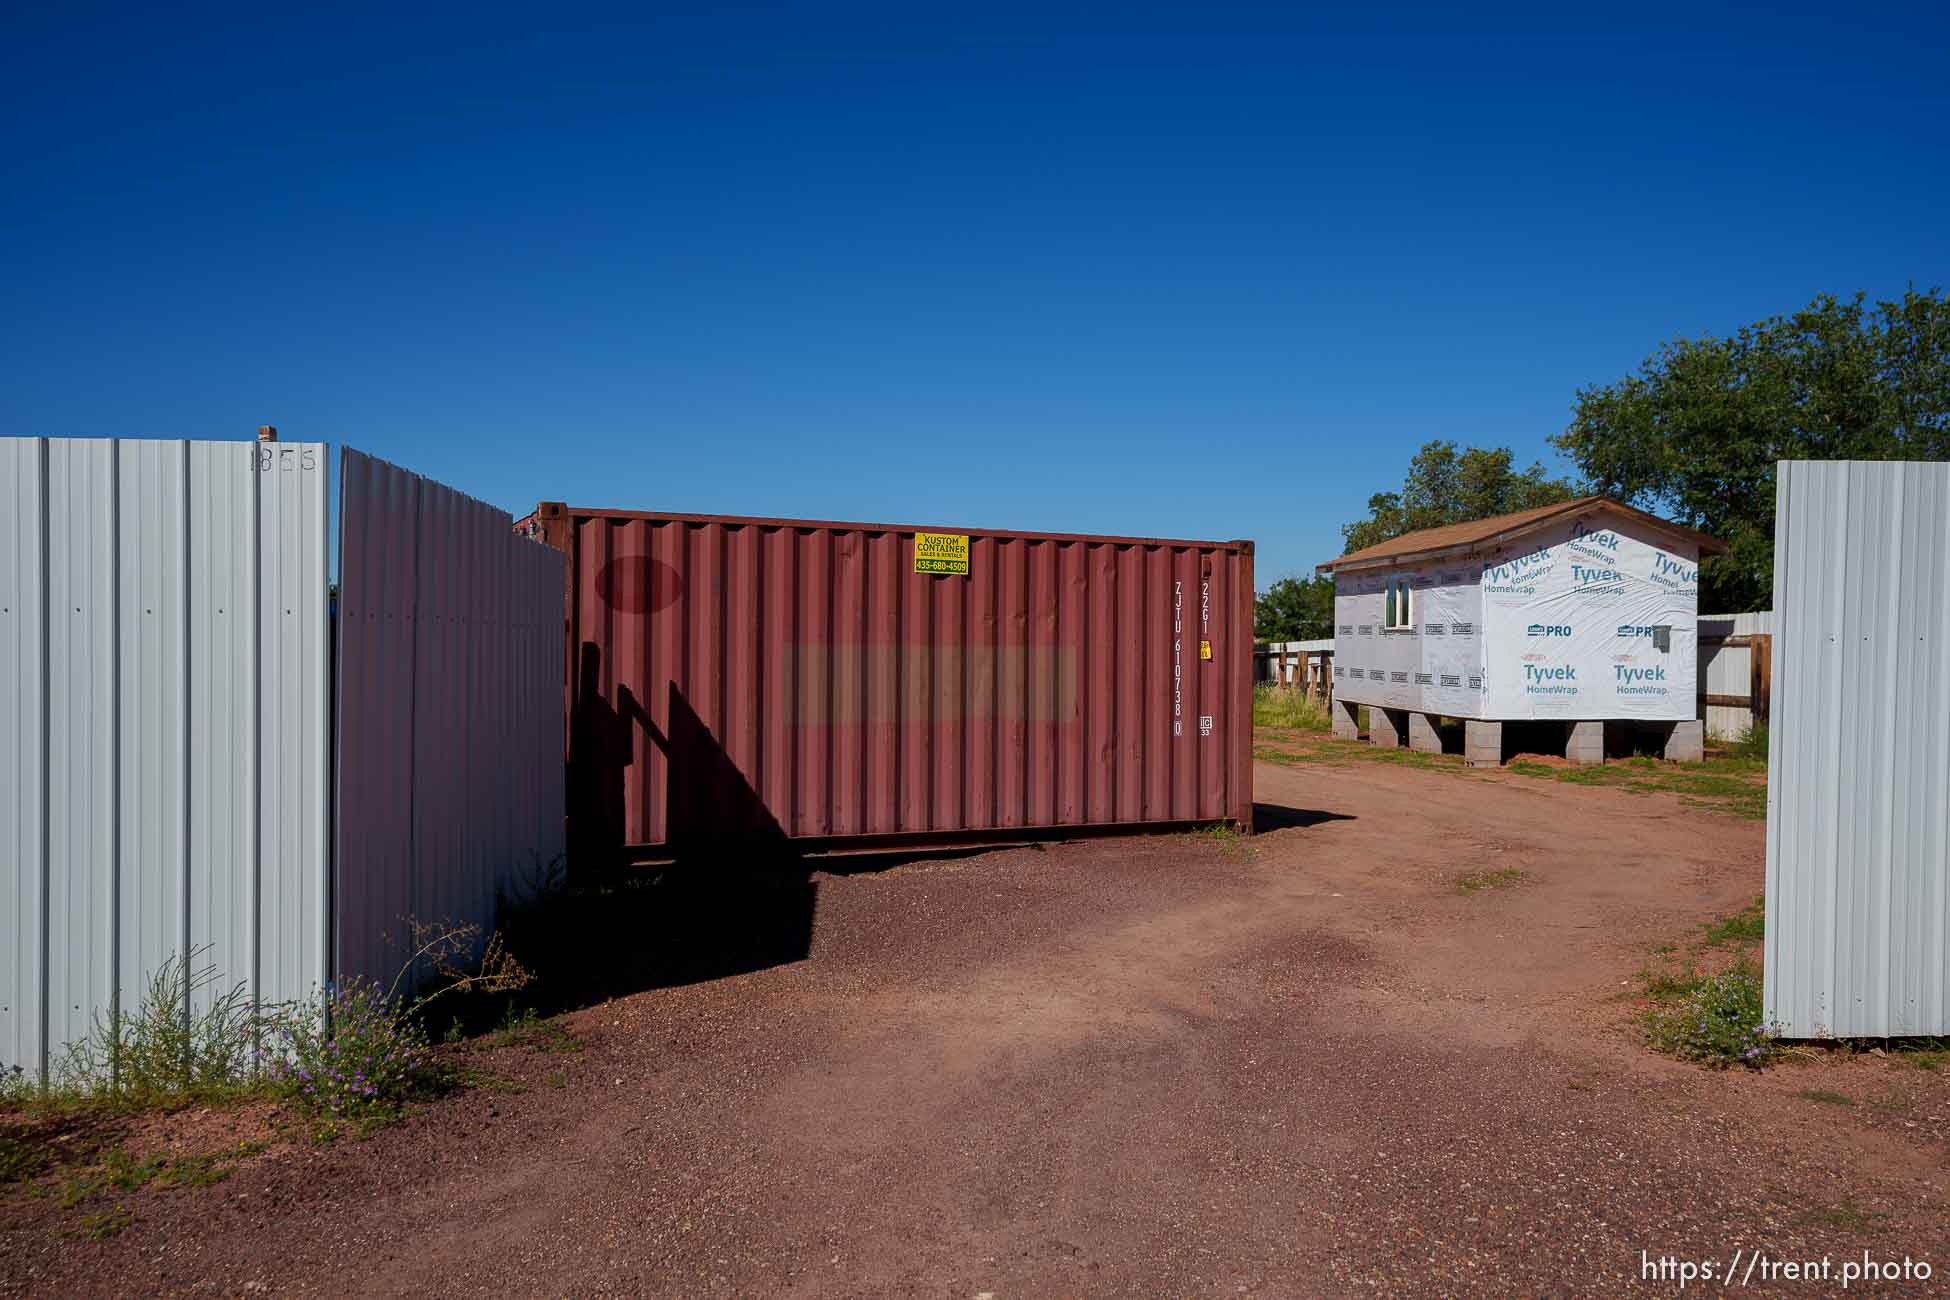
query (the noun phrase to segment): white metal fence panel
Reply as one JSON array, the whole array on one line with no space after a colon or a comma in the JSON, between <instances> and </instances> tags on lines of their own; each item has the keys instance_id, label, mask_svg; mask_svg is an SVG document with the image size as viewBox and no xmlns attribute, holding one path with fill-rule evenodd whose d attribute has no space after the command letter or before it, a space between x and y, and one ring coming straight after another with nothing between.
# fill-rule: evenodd
<instances>
[{"instance_id":1,"label":"white metal fence panel","mask_svg":"<svg viewBox=\"0 0 1950 1300\"><path fill-rule=\"evenodd\" d=\"M1767 1013L1790 1037L1950 1035L1950 885L1950 689L1950 465L1894 462L1783 462L1779 467L1774 601L1777 666L1770 755L1764 999Z\"/></svg>"},{"instance_id":2,"label":"white metal fence panel","mask_svg":"<svg viewBox=\"0 0 1950 1300\"><path fill-rule=\"evenodd\" d=\"M0 968L0 1061L45 1076L60 1051L118 1004L131 1010L158 966L176 956L217 972L200 997L241 981L259 1002L302 997L325 980L328 653L325 566L326 481L322 445L0 438L0 502L8 511L0 590L0 806L10 813L0 831L0 895L10 907Z\"/></svg>"},{"instance_id":3,"label":"white metal fence panel","mask_svg":"<svg viewBox=\"0 0 1950 1300\"><path fill-rule=\"evenodd\" d=\"M497 899L563 854L563 763L562 599L565 555L514 534L510 515L421 476L347 448L342 459L337 947L339 973L391 981L409 954L405 944L412 921L493 924Z\"/></svg>"}]
</instances>

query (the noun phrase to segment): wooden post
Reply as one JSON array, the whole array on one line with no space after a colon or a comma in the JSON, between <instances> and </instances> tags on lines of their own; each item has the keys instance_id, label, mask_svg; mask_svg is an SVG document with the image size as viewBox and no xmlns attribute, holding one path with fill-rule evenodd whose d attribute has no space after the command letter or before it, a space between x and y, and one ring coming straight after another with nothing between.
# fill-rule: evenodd
<instances>
[{"instance_id":1,"label":"wooden post","mask_svg":"<svg viewBox=\"0 0 1950 1300\"><path fill-rule=\"evenodd\" d=\"M258 426L258 441L263 442L276 442L278 438L276 427L271 425Z\"/></svg>"},{"instance_id":2,"label":"wooden post","mask_svg":"<svg viewBox=\"0 0 1950 1300\"><path fill-rule=\"evenodd\" d=\"M1749 647L1750 669L1750 711L1755 724L1766 724L1771 718L1772 652L1772 634L1756 634L1751 637Z\"/></svg>"}]
</instances>

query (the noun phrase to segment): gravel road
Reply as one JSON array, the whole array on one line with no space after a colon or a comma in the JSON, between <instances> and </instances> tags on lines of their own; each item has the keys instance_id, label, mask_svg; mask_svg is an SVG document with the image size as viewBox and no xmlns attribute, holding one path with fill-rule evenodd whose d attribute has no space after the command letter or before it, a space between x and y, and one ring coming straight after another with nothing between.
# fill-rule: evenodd
<instances>
[{"instance_id":1,"label":"gravel road","mask_svg":"<svg viewBox=\"0 0 1950 1300\"><path fill-rule=\"evenodd\" d=\"M180 1293L1073 1296L1077 1295L1602 1294L1677 1286L1641 1279L1645 1253L1724 1265L1737 1249L1776 1258L1913 1257L1950 1270L1950 1078L1867 1055L1721 1074L1651 1056L1632 1031L1634 976L1652 943L1684 938L1756 897L1763 875L1763 827L1660 795L1370 764L1259 767L1262 835L1110 839L815 874L811 954L804 961L620 998L569 1017L580 1051L482 1051L479 1068L503 1081L430 1107L365 1142L280 1143L211 1188L149 1189L126 1198L130 1226L100 1242L74 1236L50 1199L9 1193L0 1232L0 1290L49 1294ZM1457 893L1461 872L1521 870L1515 887ZM1854 1106L1805 1099L1810 1090L1847 1094ZM228 1118L200 1119L222 1141Z\"/></svg>"}]
</instances>

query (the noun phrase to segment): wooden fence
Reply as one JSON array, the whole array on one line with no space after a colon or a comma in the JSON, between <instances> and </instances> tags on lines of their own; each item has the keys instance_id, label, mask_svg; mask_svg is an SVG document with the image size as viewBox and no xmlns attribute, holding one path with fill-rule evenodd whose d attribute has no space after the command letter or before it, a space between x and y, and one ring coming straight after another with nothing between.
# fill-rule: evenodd
<instances>
[{"instance_id":1,"label":"wooden fence","mask_svg":"<svg viewBox=\"0 0 1950 1300\"><path fill-rule=\"evenodd\" d=\"M1255 647L1255 679L1256 683L1279 685L1303 692L1307 698L1330 704L1333 693L1332 665L1334 646L1332 638L1308 641L1261 643Z\"/></svg>"},{"instance_id":2,"label":"wooden fence","mask_svg":"<svg viewBox=\"0 0 1950 1300\"><path fill-rule=\"evenodd\" d=\"M1770 611L1732 615L1701 615L1698 620L1698 712L1709 733L1732 740L1756 723L1765 724L1771 713L1774 619Z\"/></svg>"}]
</instances>

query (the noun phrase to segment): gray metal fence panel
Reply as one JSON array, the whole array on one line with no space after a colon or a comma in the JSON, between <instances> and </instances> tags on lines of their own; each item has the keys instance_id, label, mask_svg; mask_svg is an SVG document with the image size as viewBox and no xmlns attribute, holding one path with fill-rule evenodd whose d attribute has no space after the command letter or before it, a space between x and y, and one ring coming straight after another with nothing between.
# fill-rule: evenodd
<instances>
[{"instance_id":1,"label":"gray metal fence panel","mask_svg":"<svg viewBox=\"0 0 1950 1300\"><path fill-rule=\"evenodd\" d=\"M412 921L492 925L498 899L563 853L562 553L513 534L510 515L406 470L346 448L342 462L337 955L340 974L392 980L409 953L404 944Z\"/></svg>"},{"instance_id":2,"label":"gray metal fence panel","mask_svg":"<svg viewBox=\"0 0 1950 1300\"><path fill-rule=\"evenodd\" d=\"M1782 462L1778 477L1775 583L1775 718L1771 729L1764 998L1767 1011L1789 1037L1939 1035L1950 1033L1950 967L1944 946L1950 930L1950 800L1950 689L1950 465L1891 462Z\"/></svg>"},{"instance_id":3,"label":"gray metal fence panel","mask_svg":"<svg viewBox=\"0 0 1950 1300\"><path fill-rule=\"evenodd\" d=\"M38 1074L45 1057L45 996L47 988L47 728L46 477L47 443L33 439L0 439L0 602L0 903L10 918L0 932L7 941L0 953L0 1070L23 1066Z\"/></svg>"},{"instance_id":4,"label":"gray metal fence panel","mask_svg":"<svg viewBox=\"0 0 1950 1300\"><path fill-rule=\"evenodd\" d=\"M325 980L328 647L325 572L326 482L323 445L52 439L0 439L0 501L9 511L0 576L0 780L12 812L0 834L0 889L11 906L0 973L0 1062L45 1075L62 1050L117 1004L132 1008L161 962L191 956L217 974L202 996L239 981L265 1003L304 996Z\"/></svg>"}]
</instances>

